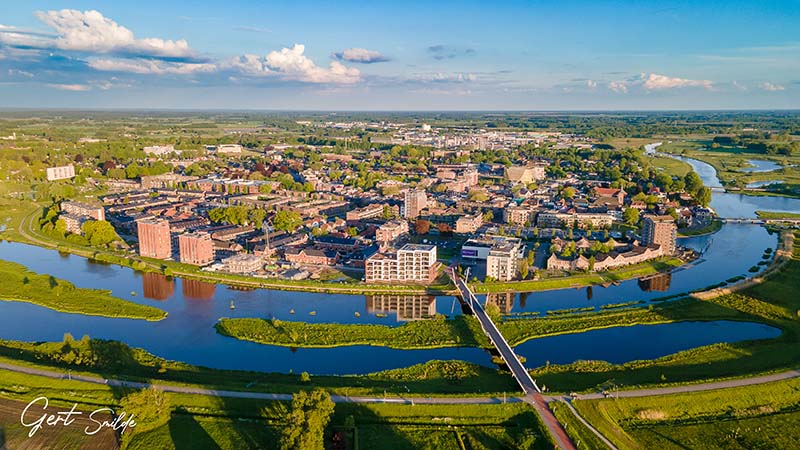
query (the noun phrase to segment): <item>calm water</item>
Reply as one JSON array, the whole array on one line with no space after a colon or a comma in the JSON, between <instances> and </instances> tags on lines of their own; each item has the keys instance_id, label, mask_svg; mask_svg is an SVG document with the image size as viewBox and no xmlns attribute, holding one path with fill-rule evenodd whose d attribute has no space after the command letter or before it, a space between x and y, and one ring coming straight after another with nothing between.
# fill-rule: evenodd
<instances>
[{"instance_id":1,"label":"calm water","mask_svg":"<svg viewBox=\"0 0 800 450\"><path fill-rule=\"evenodd\" d=\"M750 173L763 172L768 172L776 170L781 168L781 165L772 161L766 160L762 160L752 159L747 161L752 167L743 168L739 171Z\"/></svg>"},{"instance_id":2,"label":"calm water","mask_svg":"<svg viewBox=\"0 0 800 450\"><path fill-rule=\"evenodd\" d=\"M316 374L354 374L403 367L433 359L459 359L491 366L489 355L481 349L459 348L425 350L396 350L364 345L329 349L292 349L240 341L218 335L212 327L220 317L255 317L314 322L379 323L392 326L436 313L452 316L461 313L454 297L336 295L262 290L242 291L200 282L140 273L128 268L91 262L86 259L28 245L0 242L0 258L21 263L39 273L49 273L84 287L107 289L122 298L159 307L169 312L167 319L157 322L103 318L61 313L26 303L0 302L0 338L29 341L59 341L65 333L120 340L162 357L208 367L283 372L308 372ZM747 272L759 260L765 248L775 248L777 239L761 227L741 224L727 224L715 235L682 239L681 244L704 252L703 257L690 268L647 280L630 280L616 285L523 294L492 296L488 300L499 304L503 312L535 312L651 299L701 288ZM773 337L780 331L759 324L721 321L613 328L533 340L519 346L519 353L527 357L529 367L550 363L567 363L581 359L603 359L614 363L658 357L706 344ZM714 191L712 205L723 217L752 217L757 209L800 212L800 199L743 196ZM713 167L696 160L688 160L708 186L717 181Z\"/></svg>"}]
</instances>

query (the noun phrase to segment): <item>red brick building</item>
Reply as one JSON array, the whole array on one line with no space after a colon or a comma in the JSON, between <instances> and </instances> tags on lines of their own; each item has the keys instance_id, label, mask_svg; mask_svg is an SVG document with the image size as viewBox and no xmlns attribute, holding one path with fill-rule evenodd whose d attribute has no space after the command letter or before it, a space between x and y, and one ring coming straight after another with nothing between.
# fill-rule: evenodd
<instances>
[{"instance_id":1,"label":"red brick building","mask_svg":"<svg viewBox=\"0 0 800 450\"><path fill-rule=\"evenodd\" d=\"M214 258L213 244L210 234L203 232L198 232L194 233L188 233L180 235L178 239L179 247L179 253L180 261L184 263L203 266L213 262Z\"/></svg>"},{"instance_id":2,"label":"red brick building","mask_svg":"<svg viewBox=\"0 0 800 450\"><path fill-rule=\"evenodd\" d=\"M139 254L144 257L163 259L171 257L172 248L171 243L169 222L162 219L153 218L140 220L137 224L137 231L139 242Z\"/></svg>"}]
</instances>

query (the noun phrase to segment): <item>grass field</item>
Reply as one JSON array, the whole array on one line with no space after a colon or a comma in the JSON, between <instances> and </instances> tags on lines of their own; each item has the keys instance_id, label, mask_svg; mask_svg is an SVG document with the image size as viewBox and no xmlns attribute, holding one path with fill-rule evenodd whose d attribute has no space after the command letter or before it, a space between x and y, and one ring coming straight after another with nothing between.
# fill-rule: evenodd
<instances>
[{"instance_id":1,"label":"grass field","mask_svg":"<svg viewBox=\"0 0 800 450\"><path fill-rule=\"evenodd\" d=\"M678 449L682 448L703 449L729 448L734 449L775 448L794 448L800 436L800 379L792 379L767 384L692 393L649 397L575 401L575 406L585 418L622 449Z\"/></svg>"},{"instance_id":2,"label":"grass field","mask_svg":"<svg viewBox=\"0 0 800 450\"><path fill-rule=\"evenodd\" d=\"M499 450L504 449L549 449L552 444L533 410L525 403L486 405L406 405L378 404L338 404L328 428L329 437L336 431L347 431L349 449L463 449L461 441L475 449ZM128 449L226 449L277 449L280 430L288 409L284 402L166 393L173 410L167 425L135 435ZM75 402L81 411L90 411L100 407L115 407L130 390L64 379L58 380L4 371L0 371L0 399L0 424L17 422L19 413L17 405L26 403L37 396L45 396L51 399L51 408L67 409ZM48 435L48 442L67 442L66 448L105 449L98 440L83 439L73 434ZM18 443L20 431L18 427L6 432L7 443ZM353 437L354 428L358 437L358 447ZM9 402L10 408L3 409L4 402Z\"/></svg>"},{"instance_id":3,"label":"grass field","mask_svg":"<svg viewBox=\"0 0 800 450\"><path fill-rule=\"evenodd\" d=\"M164 319L168 313L155 307L135 303L112 296L110 292L102 290L78 288L69 282L50 275L31 272L25 266L8 261L0 260L0 300L25 302L32 303L62 312L119 318L143 319L153 321Z\"/></svg>"}]
</instances>

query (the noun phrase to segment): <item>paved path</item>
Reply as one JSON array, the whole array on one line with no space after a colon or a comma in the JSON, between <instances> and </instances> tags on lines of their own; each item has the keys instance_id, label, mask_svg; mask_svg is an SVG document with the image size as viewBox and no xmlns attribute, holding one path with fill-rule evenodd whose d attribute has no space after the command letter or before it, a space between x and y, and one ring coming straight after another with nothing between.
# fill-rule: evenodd
<instances>
[{"instance_id":1,"label":"paved path","mask_svg":"<svg viewBox=\"0 0 800 450\"><path fill-rule=\"evenodd\" d=\"M604 443L612 450L618 450L618 448L587 421L583 418L573 406L569 400L565 399L563 401L571 412L575 417Z\"/></svg>"},{"instance_id":2,"label":"paved path","mask_svg":"<svg viewBox=\"0 0 800 450\"><path fill-rule=\"evenodd\" d=\"M683 385L671 387L656 388L629 390L615 391L609 394L608 397L628 398L696 392L737 387L741 387L766 383L800 377L800 370L792 370L768 375L745 378L706 383ZM607 396L600 393L594 393L590 394L579 394L574 399L587 400L606 398ZM548 397L549 400L554 400L560 397Z\"/></svg>"}]
</instances>

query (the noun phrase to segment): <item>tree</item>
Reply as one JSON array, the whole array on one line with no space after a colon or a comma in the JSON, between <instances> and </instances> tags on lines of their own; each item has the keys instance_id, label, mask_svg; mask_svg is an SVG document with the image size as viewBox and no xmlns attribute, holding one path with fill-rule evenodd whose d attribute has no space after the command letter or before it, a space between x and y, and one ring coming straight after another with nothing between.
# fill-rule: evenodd
<instances>
[{"instance_id":1,"label":"tree","mask_svg":"<svg viewBox=\"0 0 800 450\"><path fill-rule=\"evenodd\" d=\"M415 232L418 234L427 234L429 231L431 226L431 222L428 221L423 219L417 219L415 223Z\"/></svg>"},{"instance_id":2,"label":"tree","mask_svg":"<svg viewBox=\"0 0 800 450\"><path fill-rule=\"evenodd\" d=\"M574 197L576 192L574 188L570 186L567 186L562 190L561 195L563 198L570 199Z\"/></svg>"},{"instance_id":3,"label":"tree","mask_svg":"<svg viewBox=\"0 0 800 450\"><path fill-rule=\"evenodd\" d=\"M520 276L523 280L527 278L529 274L529 267L527 259L523 259L520 264Z\"/></svg>"},{"instance_id":4,"label":"tree","mask_svg":"<svg viewBox=\"0 0 800 450\"><path fill-rule=\"evenodd\" d=\"M702 206L706 207L710 204L712 193L711 189L705 186L701 186L698 190L694 197L698 204L702 205Z\"/></svg>"},{"instance_id":5,"label":"tree","mask_svg":"<svg viewBox=\"0 0 800 450\"><path fill-rule=\"evenodd\" d=\"M487 194L483 190L479 189L472 189L474 190L470 190L468 196L471 201L480 202L484 202L488 201L489 198Z\"/></svg>"},{"instance_id":6,"label":"tree","mask_svg":"<svg viewBox=\"0 0 800 450\"><path fill-rule=\"evenodd\" d=\"M691 194L695 194L703 185L702 181L697 173L693 171L689 171L684 177L685 190Z\"/></svg>"},{"instance_id":7,"label":"tree","mask_svg":"<svg viewBox=\"0 0 800 450\"><path fill-rule=\"evenodd\" d=\"M288 233L291 233L301 226L303 222L300 214L294 211L282 210L275 215L273 222L275 230L284 231Z\"/></svg>"},{"instance_id":8,"label":"tree","mask_svg":"<svg viewBox=\"0 0 800 450\"><path fill-rule=\"evenodd\" d=\"M324 433L334 409L334 404L331 400L329 394L321 390L315 390L310 392L301 391L293 396L291 410L285 420L286 425L282 431L280 439L280 450L324 450Z\"/></svg>"},{"instance_id":9,"label":"tree","mask_svg":"<svg viewBox=\"0 0 800 450\"><path fill-rule=\"evenodd\" d=\"M639 220L639 210L635 208L626 208L623 213L623 219L626 224L631 225L636 225Z\"/></svg>"},{"instance_id":10,"label":"tree","mask_svg":"<svg viewBox=\"0 0 800 450\"><path fill-rule=\"evenodd\" d=\"M120 239L113 226L108 222L104 220L100 221L90 220L82 224L81 228L86 238L92 246L104 246Z\"/></svg>"}]
</instances>

